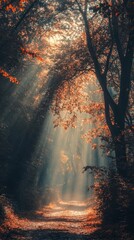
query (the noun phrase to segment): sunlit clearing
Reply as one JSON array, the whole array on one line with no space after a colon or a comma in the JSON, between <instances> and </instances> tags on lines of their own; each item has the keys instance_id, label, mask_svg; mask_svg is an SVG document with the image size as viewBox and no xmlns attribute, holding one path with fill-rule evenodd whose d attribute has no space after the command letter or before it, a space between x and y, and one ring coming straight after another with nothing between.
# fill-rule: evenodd
<instances>
[{"instance_id":1,"label":"sunlit clearing","mask_svg":"<svg viewBox=\"0 0 134 240\"><path fill-rule=\"evenodd\" d=\"M40 158L41 166L39 169L37 180L38 186L44 188L44 197L46 193L49 197L49 201L55 201L66 200L70 201L75 200L85 200L92 195L92 190L89 190L90 185L93 185L94 180L92 174L91 176L88 172L84 173L82 171L84 166L90 165L94 165L98 166L101 158L101 165L106 165L105 159L103 159L102 152L97 150L93 151L90 145L84 141L81 137L81 130L79 127L71 129L70 127L66 130L61 127L54 128L53 121L53 115L50 113L45 123L38 143L34 154L33 161ZM79 118L78 122L81 122L81 118Z\"/></svg>"},{"instance_id":2,"label":"sunlit clearing","mask_svg":"<svg viewBox=\"0 0 134 240\"><path fill-rule=\"evenodd\" d=\"M65 89L59 89L57 100L60 98L60 108L66 109L60 112L60 116L66 120L69 116L71 117L70 111L76 115L77 122L72 126L66 126L65 123L60 125L55 126L55 117L53 111L43 110L44 116L45 116L41 126L38 127L38 136L35 150L31 155L31 165L36 166L36 170L34 182L35 186L40 189L44 197L44 204L52 202L67 201L83 201L92 196L93 191L90 187L94 182L94 176L88 172L83 173L83 168L88 165L99 167L101 162L101 166L107 166L107 161L102 154L101 150L96 147L99 145L99 140L95 140L94 145L90 145L89 142L82 138L83 134L89 130L93 131L93 123L91 119L87 125L83 121L87 121L90 113L88 104L85 105L85 99L87 102L87 92L84 92L84 85L80 88L78 82L73 82L76 84L69 85L68 83L64 84ZM26 134L34 130L30 128L31 119L37 114L41 114L40 105L43 98L43 102L47 97L46 93L48 84L47 79L43 86L43 84L43 80L38 81L35 77L32 82L32 86L28 89L27 85L31 85L25 81L26 74L30 80L38 70L38 67L31 66L29 70L29 76L27 70L24 76L24 81L20 84L11 97L12 100L5 112L2 114L3 119L7 124L9 126L7 130L10 138L15 137L15 145L20 149ZM29 121L29 123L25 129L20 128L21 121ZM82 112L81 99L77 97L82 96L82 103L85 113ZM24 108L24 116L21 120L21 112ZM40 94L42 87L44 91L44 95ZM70 110L64 106L73 106ZM16 129L19 129L19 133L15 134ZM20 133L21 138L20 143L18 142ZM14 149L16 155L18 153L16 149ZM81 108L81 113L79 110L79 105ZM68 92L68 85L70 90ZM11 120L9 117L12 115ZM25 116L25 111L27 112Z\"/></svg>"},{"instance_id":3,"label":"sunlit clearing","mask_svg":"<svg viewBox=\"0 0 134 240\"><path fill-rule=\"evenodd\" d=\"M33 182L37 189L41 190L43 197L42 196L44 204L52 202L67 201L84 201L92 196L93 191L90 187L94 182L94 176L88 172L83 173L83 168L88 165L99 167L101 162L101 166L107 166L107 161L102 154L102 150L98 150L99 140L95 140L94 145L90 145L89 142L82 138L83 134L89 130L93 131L93 123L90 118L90 123L84 124L83 119L88 121L88 118L90 114L90 109L88 103L85 101L91 100L86 97L91 94L87 94L91 86L92 94L94 94L91 84L86 86L87 88L85 92L85 85L81 84L81 79L72 82L75 84L66 82L57 92L58 94L55 99L59 102L61 111L60 116L65 120L72 114L76 115L77 123L76 125L68 126L64 123L60 125L55 126L55 117L54 113L56 108L46 110L43 104L47 98L47 90L53 76L49 78L37 80L35 76L38 71L39 66L33 65L24 74L24 80L19 84L17 89L15 89L14 94L10 97L12 101L9 103L8 107L2 116L3 120L8 126L7 132L10 139L15 138L15 143L14 156L16 156L20 150L26 135L30 132L32 132L31 125L32 119L36 119L36 115L44 113L42 124L38 126L36 147L34 152L32 152L30 162L32 167L36 166L36 171ZM27 122L25 129L20 127L22 122ZM94 106L90 102L91 108L91 113ZM18 135L14 133L19 129ZM66 106L71 106L71 109L66 108ZM29 81L25 80L26 75ZM30 83L30 79L32 79L32 84Z\"/></svg>"}]
</instances>

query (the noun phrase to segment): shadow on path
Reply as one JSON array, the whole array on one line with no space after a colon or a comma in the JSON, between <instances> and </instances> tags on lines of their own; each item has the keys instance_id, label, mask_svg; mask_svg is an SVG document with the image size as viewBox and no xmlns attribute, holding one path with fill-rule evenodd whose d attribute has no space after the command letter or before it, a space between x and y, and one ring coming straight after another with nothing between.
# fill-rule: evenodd
<instances>
[{"instance_id":1,"label":"shadow on path","mask_svg":"<svg viewBox=\"0 0 134 240\"><path fill-rule=\"evenodd\" d=\"M95 214L92 208L87 208L86 204L78 202L79 203L73 202L62 202L58 204L51 204L38 211L34 213L31 212L22 217L12 216L12 218L7 221L5 232L0 234L0 240L99 240L104 239L108 240L108 238L101 238L99 230L100 223L97 219Z\"/></svg>"},{"instance_id":2,"label":"shadow on path","mask_svg":"<svg viewBox=\"0 0 134 240\"><path fill-rule=\"evenodd\" d=\"M48 229L42 230L38 229L36 230L14 230L4 235L0 235L0 240L117 240L117 239L119 240L114 234L110 235L98 230L93 233L92 233L89 235L78 234L72 233L67 232L59 230L52 230Z\"/></svg>"}]
</instances>

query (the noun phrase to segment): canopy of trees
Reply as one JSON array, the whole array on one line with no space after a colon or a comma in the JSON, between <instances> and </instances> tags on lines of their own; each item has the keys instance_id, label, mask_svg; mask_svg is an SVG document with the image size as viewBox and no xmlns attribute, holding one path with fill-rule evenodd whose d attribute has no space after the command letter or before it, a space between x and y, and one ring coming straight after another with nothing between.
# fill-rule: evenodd
<instances>
[{"instance_id":1,"label":"canopy of trees","mask_svg":"<svg viewBox=\"0 0 134 240\"><path fill-rule=\"evenodd\" d=\"M112 1L64 0L45 0L2 0L0 4L0 14L1 22L0 31L1 35L0 44L0 57L1 111L5 111L10 104L12 111L8 113L10 118L17 113L20 116L13 121L5 118L6 114L1 117L1 133L2 139L0 143L2 148L1 157L1 171L5 174L1 173L1 192L5 191L13 195L18 199L20 196L21 187L25 185L30 189L35 187L35 180L37 176L37 171L40 167L38 160L34 164L32 161L32 155L35 150L43 124L49 110L51 110L55 116L54 127L62 125L65 129L69 127L77 127L77 117L79 113L86 114L82 122L83 126L89 124L88 132L84 133L83 138L90 142L96 137L100 137L105 142L100 147L107 147L106 153L112 156L116 163L116 168L120 176L131 183L133 179L133 113L133 71L132 67L133 61L133 39L134 35L133 28L133 1L129 0ZM91 118L93 122L93 127L91 130ZM96 148L94 141L92 147ZM14 131L18 131L17 137ZM68 114L64 115L65 110ZM11 127L12 133L9 132Z\"/></svg>"}]
</instances>

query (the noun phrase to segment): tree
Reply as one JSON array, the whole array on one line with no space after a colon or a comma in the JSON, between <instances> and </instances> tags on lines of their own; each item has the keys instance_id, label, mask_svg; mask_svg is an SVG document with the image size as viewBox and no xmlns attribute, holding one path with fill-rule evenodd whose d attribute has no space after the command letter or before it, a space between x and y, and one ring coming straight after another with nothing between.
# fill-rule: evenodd
<instances>
[{"instance_id":1,"label":"tree","mask_svg":"<svg viewBox=\"0 0 134 240\"><path fill-rule=\"evenodd\" d=\"M34 151L40 135L41 127L44 123L45 118L55 96L57 89L60 97L60 90L71 82L82 89L81 80L77 81L78 75L85 74L85 78L82 82L86 80L87 76L86 73L93 74L99 82L104 97L105 111L106 122L113 140L116 157L117 168L121 176L128 177L129 173L126 171L128 164L128 157L126 144L126 140L129 138L128 133L132 128L131 114L130 110L131 100L131 91L132 50L132 41L133 35L131 25L133 21L130 6L130 1L99 1L69 0L64 1L60 0L53 1L24 1L22 9L19 1L9 1L6 6L2 5L2 14L6 12L5 16L1 15L4 23L2 30L5 28L13 38L18 35L21 40L21 45L17 47L19 53L23 60L22 74L30 65L29 60L34 61L40 61L39 67L33 77L39 80L42 75L42 82L38 88L38 91L31 94L33 81L28 82L28 89L24 90L24 95L21 100L29 94L37 105L33 115L30 120L30 126L33 131L28 131L20 145L20 150L15 157L15 167L11 174L9 181L14 189L14 182L16 182L17 186L21 186L21 182L25 175L25 185L30 181L29 188L36 177L36 173L37 169L34 168L33 179L30 179L30 165L32 165L32 155ZM6 50L6 35L1 42L1 50L5 57L5 62L7 62L7 55L10 60L10 55ZM59 39L64 33L64 29L68 30L68 24L73 26L73 28L69 27L70 32L64 46ZM92 109L92 113L96 111L101 112L104 110L103 105L99 106L94 104L90 110ZM49 37L46 42L46 34L53 36L59 34L53 41ZM13 69L16 74L17 70L10 68L10 63L4 65L9 72ZM57 48L49 48L51 44L48 44L49 41L57 44ZM15 172L18 172L18 176L19 181L16 180ZM84 111L90 114L85 106ZM43 79L47 79L44 85L43 84ZM26 164L29 170L25 171ZM43 73L44 67L47 73ZM21 171L21 163L23 167L23 171ZM63 35L62 41L66 40ZM48 46L48 52L45 50ZM5 50L2 49L3 44ZM114 94L111 90L114 89Z\"/></svg>"},{"instance_id":2,"label":"tree","mask_svg":"<svg viewBox=\"0 0 134 240\"><path fill-rule=\"evenodd\" d=\"M85 29L87 46L89 53L94 65L94 69L95 73L100 85L103 92L105 107L105 114L106 122L110 131L114 144L116 159L117 168L120 175L124 177L128 176L128 165L126 153L125 134L126 123L126 118L129 118L130 114L128 113L130 88L131 89L133 52L133 30L132 28L133 18L131 10L132 5L132 1L98 1L94 3L89 1L80 1L76 0L75 2L81 14ZM116 92L116 99L110 94L109 90L109 86L112 81L118 83L118 89ZM95 28L95 23L99 25L97 31ZM95 14L91 16L90 10ZM113 75L110 73L114 71ZM118 73L115 72L118 70Z\"/></svg>"},{"instance_id":3,"label":"tree","mask_svg":"<svg viewBox=\"0 0 134 240\"><path fill-rule=\"evenodd\" d=\"M120 175L125 178L129 178L132 172L133 166L132 155L128 154L131 148L128 143L132 137L133 131L132 113L131 107L133 102L132 97L133 85L132 81L133 47L133 21L134 21L132 13L132 1L97 1L79 0L67 1L68 7L72 12L76 14L79 20L83 22L84 29L81 27L82 34L85 35L86 45L83 41L83 49L81 46L81 51L88 51L89 55L89 60L87 60L90 66L89 72L91 75L91 68L94 73L98 81L102 91L104 100L105 117L107 126L108 126L114 147L117 169ZM111 137L106 138L102 135L102 139L108 140ZM66 104L62 104L62 111L65 105ZM68 119L66 125L70 124ZM61 91L65 91L66 86ZM97 106L95 111L98 111ZM91 112L88 108L88 112L91 113ZM87 112L86 108L84 112ZM76 42L78 43L78 38ZM74 63L76 61L75 57Z\"/></svg>"}]
</instances>

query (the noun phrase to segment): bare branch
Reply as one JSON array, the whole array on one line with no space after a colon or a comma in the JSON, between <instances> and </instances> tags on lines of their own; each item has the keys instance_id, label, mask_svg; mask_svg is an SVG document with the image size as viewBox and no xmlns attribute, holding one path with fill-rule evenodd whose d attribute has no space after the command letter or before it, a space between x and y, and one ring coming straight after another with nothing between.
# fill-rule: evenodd
<instances>
[{"instance_id":1,"label":"bare branch","mask_svg":"<svg viewBox=\"0 0 134 240\"><path fill-rule=\"evenodd\" d=\"M87 14L87 10L88 0L85 0L84 6L84 10L85 14Z\"/></svg>"},{"instance_id":2,"label":"bare branch","mask_svg":"<svg viewBox=\"0 0 134 240\"><path fill-rule=\"evenodd\" d=\"M116 16L115 17L115 12L114 8L115 10L115 5L114 0L112 0L112 18L113 32L114 38L117 48L118 53L120 60L121 64L123 64L124 60L123 50L121 44L119 37L118 30L118 20Z\"/></svg>"},{"instance_id":3,"label":"bare branch","mask_svg":"<svg viewBox=\"0 0 134 240\"><path fill-rule=\"evenodd\" d=\"M84 12L80 3L78 0L75 0L75 1L78 6L79 10L83 17Z\"/></svg>"},{"instance_id":4,"label":"bare branch","mask_svg":"<svg viewBox=\"0 0 134 240\"><path fill-rule=\"evenodd\" d=\"M25 10L20 19L14 28L14 31L18 30L17 29L21 24L27 15L38 1L39 0L34 0L34 2L29 5L31 6L27 7L29 8Z\"/></svg>"},{"instance_id":5,"label":"bare branch","mask_svg":"<svg viewBox=\"0 0 134 240\"><path fill-rule=\"evenodd\" d=\"M93 46L92 41L90 34L88 22L87 18L85 14L81 15L83 16L83 20L84 22L86 35L87 43L88 50L91 55L94 65L96 75L99 82L104 93L106 94L107 98L108 101L113 111L116 112L117 110L117 106L116 104L109 93L106 85L106 79L102 73L101 72L101 67L96 54Z\"/></svg>"},{"instance_id":6,"label":"bare branch","mask_svg":"<svg viewBox=\"0 0 134 240\"><path fill-rule=\"evenodd\" d=\"M120 88L119 103L119 107L121 108L122 114L124 117L125 119L125 114L128 106L129 96L129 94L131 86L131 74L133 59L133 48L134 44L133 40L133 36L131 32L130 30L129 39L128 41L126 55L124 59L126 59L123 61L125 61L122 67L121 74Z\"/></svg>"},{"instance_id":7,"label":"bare branch","mask_svg":"<svg viewBox=\"0 0 134 240\"><path fill-rule=\"evenodd\" d=\"M112 43L108 54L106 63L104 73L105 78L106 77L109 67L109 63L112 52L113 47L113 43Z\"/></svg>"}]
</instances>

